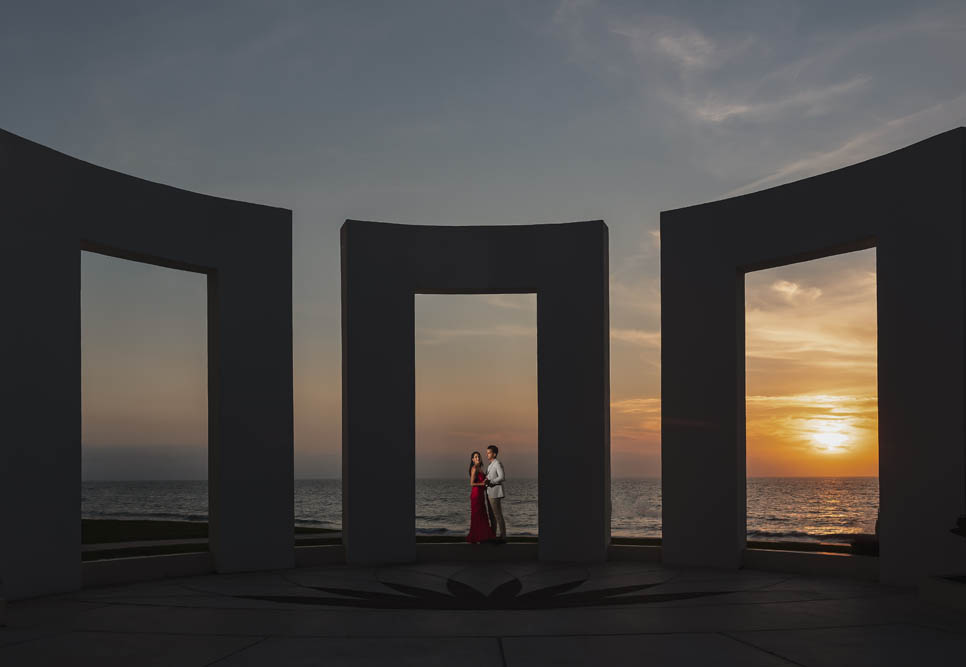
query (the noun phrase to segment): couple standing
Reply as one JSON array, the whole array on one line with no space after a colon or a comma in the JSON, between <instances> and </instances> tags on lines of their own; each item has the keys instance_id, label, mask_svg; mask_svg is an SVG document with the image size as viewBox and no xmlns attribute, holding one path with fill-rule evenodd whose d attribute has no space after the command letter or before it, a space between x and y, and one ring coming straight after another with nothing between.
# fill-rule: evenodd
<instances>
[{"instance_id":1,"label":"couple standing","mask_svg":"<svg viewBox=\"0 0 966 667\"><path fill-rule=\"evenodd\" d=\"M471 518L470 531L466 538L467 542L476 543L491 541L503 543L506 537L506 529L502 511L502 500L505 496L503 485L505 478L502 464L498 459L499 448L495 444L487 447L486 454L489 464L485 469L479 452L472 452L469 470L469 479L471 487ZM499 534L495 534L498 528Z\"/></svg>"}]
</instances>

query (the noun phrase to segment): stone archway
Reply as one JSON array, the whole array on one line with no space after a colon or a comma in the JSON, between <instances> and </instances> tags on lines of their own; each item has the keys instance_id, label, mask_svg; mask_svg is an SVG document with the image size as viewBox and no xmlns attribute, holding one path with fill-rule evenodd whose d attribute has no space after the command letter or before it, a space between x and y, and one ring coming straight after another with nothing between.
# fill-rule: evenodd
<instances>
[{"instance_id":1,"label":"stone archway","mask_svg":"<svg viewBox=\"0 0 966 667\"><path fill-rule=\"evenodd\" d=\"M964 484L964 294L964 191L966 187L966 129L958 128L889 154L833 172L748 195L661 213L663 556L666 563L738 568L745 547L744 272L875 246L877 255L878 365L880 517L880 569L883 582L910 584L926 575L961 568L966 552L964 541L949 531L963 510Z\"/></svg>"},{"instance_id":2,"label":"stone archway","mask_svg":"<svg viewBox=\"0 0 966 667\"><path fill-rule=\"evenodd\" d=\"M80 251L84 249L137 261L204 273L208 280L209 376L209 461L210 547L216 571L230 571L283 568L293 566L293 443L291 211L206 196L150 182L91 165L0 130L0 182L2 186L2 272L5 310L0 340L6 359L1 377L3 437L0 446L0 521L5 535L0 548L0 576L9 599L78 589L81 583L79 497L81 454L80 413Z\"/></svg>"},{"instance_id":3,"label":"stone archway","mask_svg":"<svg viewBox=\"0 0 966 667\"><path fill-rule=\"evenodd\" d=\"M418 293L537 293L538 373L539 558L549 560L604 561L610 535L608 250L606 225L602 221L524 226L448 227L348 221L342 227L343 437L343 537L348 563L414 561L414 473L399 475L399 468L375 465L377 461L412 461L415 447L414 328L414 295Z\"/></svg>"}]
</instances>

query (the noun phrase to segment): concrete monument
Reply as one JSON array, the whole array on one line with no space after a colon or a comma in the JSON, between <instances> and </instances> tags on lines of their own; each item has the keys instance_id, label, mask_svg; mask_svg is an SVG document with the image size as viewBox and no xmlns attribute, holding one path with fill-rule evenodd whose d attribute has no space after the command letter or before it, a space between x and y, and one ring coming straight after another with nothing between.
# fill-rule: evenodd
<instances>
[{"instance_id":1,"label":"concrete monument","mask_svg":"<svg viewBox=\"0 0 966 667\"><path fill-rule=\"evenodd\" d=\"M348 220L342 227L343 393L343 538L349 563L403 562L415 559L414 510L415 470L397 465L413 459L415 431L414 344L414 294L537 293L538 353L538 504L539 558L546 560L604 561L610 534L608 251L606 226L602 221L524 226L434 226L402 225Z\"/></svg>"},{"instance_id":2,"label":"concrete monument","mask_svg":"<svg viewBox=\"0 0 966 667\"><path fill-rule=\"evenodd\" d=\"M663 557L668 564L736 568L741 564L746 532L745 455L744 273L875 246L877 269L880 525L880 575L883 582L911 583L929 574L960 570L966 559L966 543L949 531L964 510L964 290L966 128L958 128L876 159L811 178L748 195L661 213Z\"/></svg>"},{"instance_id":3,"label":"concrete monument","mask_svg":"<svg viewBox=\"0 0 966 667\"><path fill-rule=\"evenodd\" d=\"M8 599L79 589L81 581L80 536L81 393L80 388L80 258L81 249L208 275L210 546L216 571L231 571L281 568L293 566L293 440L291 211L211 197L153 183L85 163L0 130L0 198L3 304L0 346L5 355L0 381L0 528L0 578Z\"/></svg>"}]
</instances>

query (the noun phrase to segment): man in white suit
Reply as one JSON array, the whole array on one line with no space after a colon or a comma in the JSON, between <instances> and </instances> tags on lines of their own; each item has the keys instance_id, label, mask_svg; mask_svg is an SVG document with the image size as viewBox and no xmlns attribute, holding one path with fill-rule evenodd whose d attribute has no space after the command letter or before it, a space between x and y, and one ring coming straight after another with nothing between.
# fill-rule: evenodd
<instances>
[{"instance_id":1,"label":"man in white suit","mask_svg":"<svg viewBox=\"0 0 966 667\"><path fill-rule=\"evenodd\" d=\"M506 527L501 504L505 494L503 486L505 476L502 464L498 459L499 448L495 445L489 445L486 451L486 455L489 462L486 474L486 490L491 511L491 525L497 534L496 539L501 542L505 541L506 535Z\"/></svg>"}]
</instances>

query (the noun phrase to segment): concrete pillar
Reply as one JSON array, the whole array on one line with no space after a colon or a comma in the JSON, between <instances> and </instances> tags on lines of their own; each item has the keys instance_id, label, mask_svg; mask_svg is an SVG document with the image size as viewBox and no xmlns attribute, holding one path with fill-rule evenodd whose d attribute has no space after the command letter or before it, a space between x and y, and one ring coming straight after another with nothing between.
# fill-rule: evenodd
<instances>
[{"instance_id":1,"label":"concrete pillar","mask_svg":"<svg viewBox=\"0 0 966 667\"><path fill-rule=\"evenodd\" d=\"M545 560L603 561L610 536L609 373L607 230L602 221L553 225L476 227L438 227L347 221L342 230L343 442L343 538L349 563L403 562L415 559L414 508L415 499L414 442L414 293L536 293L538 306L539 554ZM509 453L500 457L512 469Z\"/></svg>"}]
</instances>

